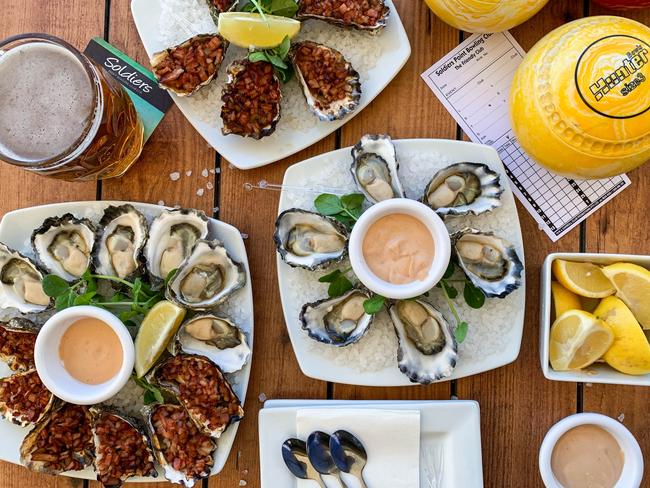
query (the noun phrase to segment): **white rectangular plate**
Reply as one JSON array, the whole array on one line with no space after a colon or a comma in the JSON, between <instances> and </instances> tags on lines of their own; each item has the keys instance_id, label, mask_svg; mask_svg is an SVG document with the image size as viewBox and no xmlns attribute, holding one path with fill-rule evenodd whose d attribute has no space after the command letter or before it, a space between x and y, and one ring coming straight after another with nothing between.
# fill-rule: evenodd
<instances>
[{"instance_id":1,"label":"white rectangular plate","mask_svg":"<svg viewBox=\"0 0 650 488\"><path fill-rule=\"evenodd\" d=\"M31 256L30 237L33 230L39 226L47 217L60 216L68 212L78 217L86 217L97 222L106 206L130 203L144 214L149 222L166 207L145 203L106 201L83 201L47 205L16 210L5 214L0 223L0 241L12 248ZM243 302L243 309L248 311L248 320L240 325L247 333L251 350L253 346L253 302L251 281L248 260L243 240L239 231L231 225L210 218L208 239L218 239L222 242L234 260L242 263L246 267L247 282L244 288L237 293ZM21 428L7 421L0 420L0 460L20 464L19 447L30 428ZM212 475L219 473L223 468L227 460L238 429L238 423L235 423L220 437L215 455L215 463L212 470ZM229 376L234 380L233 388L243 404L246 397L252 359L240 371ZM85 479L96 479L96 474L92 469L88 468L82 471L66 472L66 476ZM131 478L130 482L166 481L160 468L158 478ZM0 362L0 378L11 373L6 364Z\"/></svg>"},{"instance_id":2,"label":"white rectangular plate","mask_svg":"<svg viewBox=\"0 0 650 488\"><path fill-rule=\"evenodd\" d=\"M299 409L314 408L355 409L420 410L421 419L420 456L420 488L479 488L483 486L479 403L472 401L386 401L268 400L259 414L261 488L296 488L297 482L285 466L281 454L281 445L288 438L296 436L296 414ZM441 479L437 484L429 484L427 481L432 471ZM374 488L391 488L379 486ZM390 438L385 441L390 444Z\"/></svg>"},{"instance_id":3,"label":"white rectangular plate","mask_svg":"<svg viewBox=\"0 0 650 488\"><path fill-rule=\"evenodd\" d=\"M340 120L329 122L319 122L311 128L289 132L281 140L265 138L258 141L234 135L224 136L219 129L203 121L197 114L187 97L171 96L179 108L189 121L208 143L233 165L240 169L249 169L266 165L289 156L317 142L333 132L359 113L381 92L403 67L410 55L411 49L409 41L396 9L391 0L385 0L391 10L387 26L374 38L381 47L381 56L376 66L369 71L367 79L363 81L361 102L357 109ZM134 20L145 49L149 56L170 46L163 45L159 35L159 22L162 10L161 3L165 0L132 0L131 7ZM321 23L323 29L340 29L329 24ZM220 70L224 70L228 67L223 65Z\"/></svg>"}]
</instances>

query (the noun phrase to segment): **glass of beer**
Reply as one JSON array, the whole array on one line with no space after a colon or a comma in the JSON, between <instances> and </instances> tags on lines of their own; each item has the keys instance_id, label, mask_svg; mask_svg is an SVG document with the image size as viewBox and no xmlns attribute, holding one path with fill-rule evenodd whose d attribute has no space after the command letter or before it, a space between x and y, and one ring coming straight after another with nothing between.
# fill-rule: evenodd
<instances>
[{"instance_id":1,"label":"glass of beer","mask_svg":"<svg viewBox=\"0 0 650 488\"><path fill-rule=\"evenodd\" d=\"M10 37L0 42L0 160L39 174L67 180L91 180L121 176L139 157L144 143L143 125L130 98L121 85L85 56L65 41L49 35L32 33Z\"/></svg>"}]
</instances>

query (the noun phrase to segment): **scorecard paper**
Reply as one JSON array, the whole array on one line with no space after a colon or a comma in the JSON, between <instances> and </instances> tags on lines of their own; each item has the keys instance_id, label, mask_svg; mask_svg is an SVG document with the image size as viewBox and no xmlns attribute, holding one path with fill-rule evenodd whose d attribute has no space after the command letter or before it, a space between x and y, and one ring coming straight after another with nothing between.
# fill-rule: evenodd
<instances>
[{"instance_id":1,"label":"scorecard paper","mask_svg":"<svg viewBox=\"0 0 650 488\"><path fill-rule=\"evenodd\" d=\"M551 239L556 241L629 185L630 181L626 175L600 180L574 180L555 175L538 165L524 152L515 139L510 122L508 105L509 91L515 70L522 60L525 53L509 32L492 34L474 34L421 75L427 84L473 142L489 145L495 148L503 162L513 191Z\"/></svg>"}]
</instances>

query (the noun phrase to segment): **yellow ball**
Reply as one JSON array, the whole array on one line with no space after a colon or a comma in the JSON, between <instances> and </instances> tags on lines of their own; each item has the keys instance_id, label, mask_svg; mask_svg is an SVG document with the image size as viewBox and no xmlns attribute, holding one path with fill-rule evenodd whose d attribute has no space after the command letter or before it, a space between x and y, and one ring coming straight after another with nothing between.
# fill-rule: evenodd
<instances>
[{"instance_id":1,"label":"yellow ball","mask_svg":"<svg viewBox=\"0 0 650 488\"><path fill-rule=\"evenodd\" d=\"M476 33L489 33L505 31L526 21L536 14L549 0L425 0L432 11L445 22L460 30Z\"/></svg>"},{"instance_id":2,"label":"yellow ball","mask_svg":"<svg viewBox=\"0 0 650 488\"><path fill-rule=\"evenodd\" d=\"M530 50L515 73L510 94L510 114L514 132L523 149L541 165L556 173L570 177L585 179L602 178L624 173L650 160L650 28L633 20L611 16L597 16L582 19L563 25L545 36Z\"/></svg>"}]
</instances>

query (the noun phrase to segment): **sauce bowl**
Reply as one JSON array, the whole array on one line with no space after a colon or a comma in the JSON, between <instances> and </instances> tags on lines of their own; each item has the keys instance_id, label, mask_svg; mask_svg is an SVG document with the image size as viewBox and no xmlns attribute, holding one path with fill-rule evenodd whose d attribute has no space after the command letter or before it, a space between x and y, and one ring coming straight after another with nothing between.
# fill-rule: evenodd
<instances>
[{"instance_id":1,"label":"sauce bowl","mask_svg":"<svg viewBox=\"0 0 650 488\"><path fill-rule=\"evenodd\" d=\"M89 405L102 402L117 394L128 381L133 369L135 357L133 340L124 324L114 315L106 310L97 307L87 306L75 306L58 312L45 322L37 337L35 347L35 363L38 375L45 386L56 396L67 402L82 405ZM92 318L102 321L116 333L123 351L122 365L118 373L106 382L94 385L84 383L74 378L65 368L59 354L59 346L63 335L73 323L84 318Z\"/></svg>"},{"instance_id":2,"label":"sauce bowl","mask_svg":"<svg viewBox=\"0 0 650 488\"><path fill-rule=\"evenodd\" d=\"M351 233L349 243L349 256L352 269L359 280L370 290L387 298L398 299L405 299L419 296L433 288L443 276L448 266L451 253L451 245L449 233L443 221L432 209L420 202L404 198L396 198L377 203L364 212L355 224ZM392 214L405 214L415 218L425 225L431 234L434 245L434 256L432 264L425 279L403 284L395 284L382 280L373 273L366 262L363 253L363 244L364 238L370 226L379 219Z\"/></svg>"},{"instance_id":3,"label":"sauce bowl","mask_svg":"<svg viewBox=\"0 0 650 488\"><path fill-rule=\"evenodd\" d=\"M643 477L644 465L643 457L639 444L633 435L623 424L612 418L598 413L580 413L566 417L555 424L547 433L541 445L539 455L539 467L541 476L546 488L563 488L556 478L551 467L551 459L554 447L562 435L573 428L583 425L595 425L607 431L615 438L624 454L624 463L621 475L614 488L639 488Z\"/></svg>"}]
</instances>

